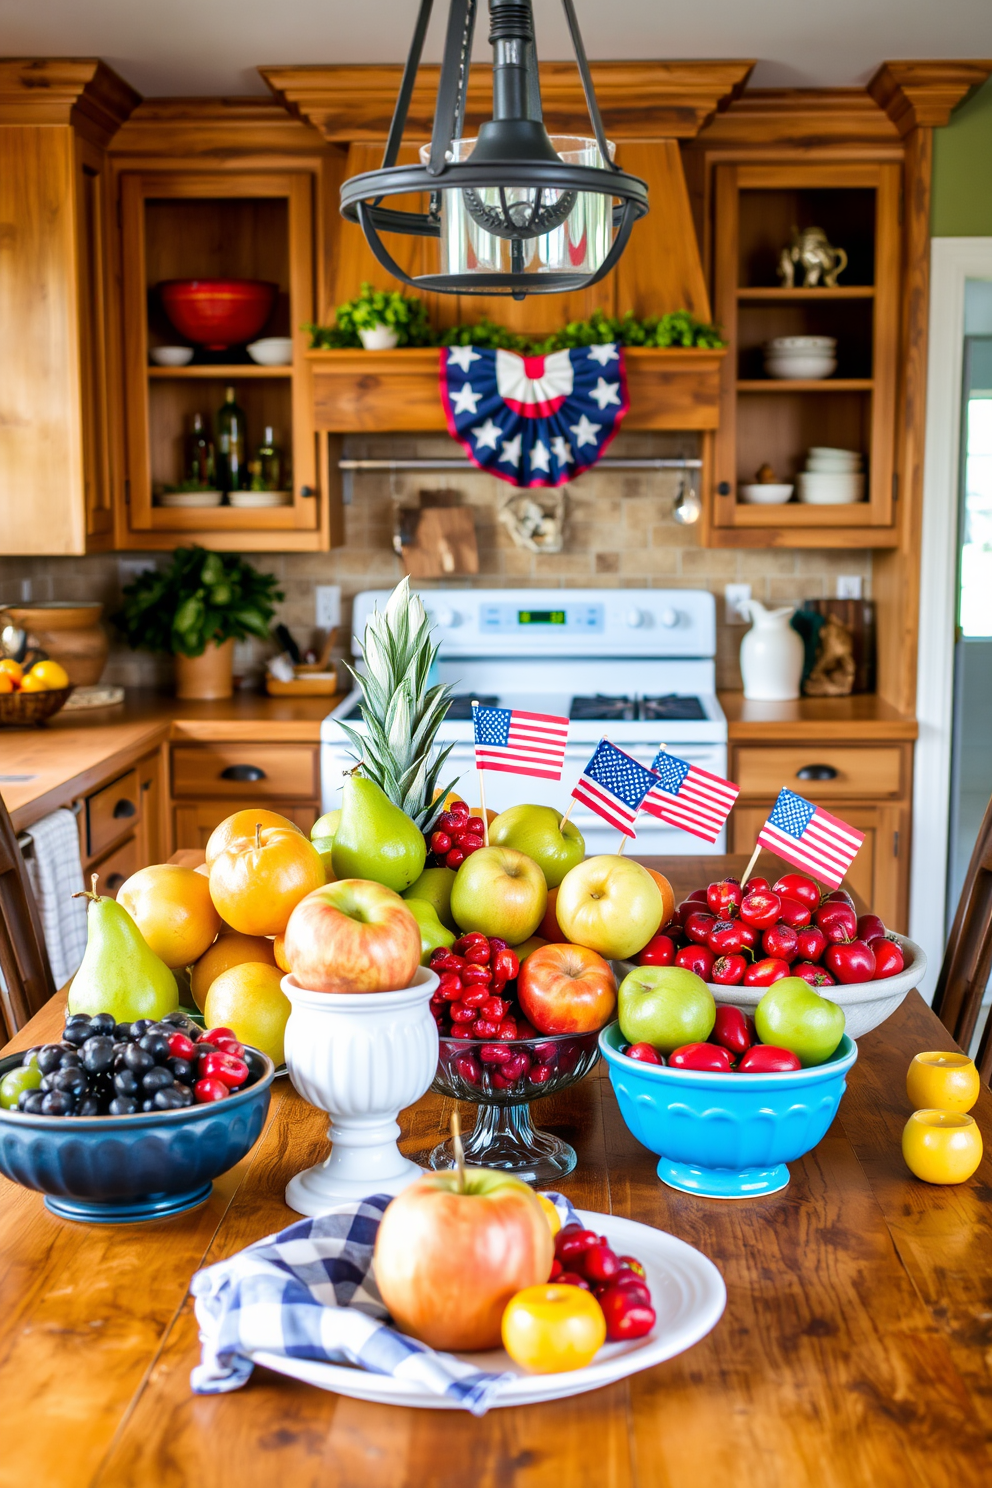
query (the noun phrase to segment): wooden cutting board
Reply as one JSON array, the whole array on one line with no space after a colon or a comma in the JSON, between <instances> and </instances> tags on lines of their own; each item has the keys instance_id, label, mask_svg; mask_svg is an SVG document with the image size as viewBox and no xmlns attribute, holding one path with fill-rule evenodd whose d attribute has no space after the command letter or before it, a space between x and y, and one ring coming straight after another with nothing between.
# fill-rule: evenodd
<instances>
[{"instance_id":1,"label":"wooden cutting board","mask_svg":"<svg viewBox=\"0 0 992 1488\"><path fill-rule=\"evenodd\" d=\"M445 578L462 574L477 574L480 568L472 508L466 506L426 507L419 514L413 542L402 547L401 553L408 576L418 578Z\"/></svg>"}]
</instances>

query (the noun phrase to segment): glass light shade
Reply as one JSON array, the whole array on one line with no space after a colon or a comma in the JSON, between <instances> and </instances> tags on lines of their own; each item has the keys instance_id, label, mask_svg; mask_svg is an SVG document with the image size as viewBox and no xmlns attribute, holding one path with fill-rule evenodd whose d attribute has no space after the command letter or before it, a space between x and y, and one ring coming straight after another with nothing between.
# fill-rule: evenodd
<instances>
[{"instance_id":1,"label":"glass light shade","mask_svg":"<svg viewBox=\"0 0 992 1488\"><path fill-rule=\"evenodd\" d=\"M535 211L537 188L512 185L512 166L507 167L508 184L503 188L479 188L471 194L476 198L475 216L467 203L468 192L461 189L441 189L440 232L436 273L444 275L473 275L481 281L488 274L593 274L602 266L613 243L613 196L596 192L569 192L541 189L539 211L553 220L571 195L575 202L562 221L548 231L531 236L513 238L488 231L477 220L481 210L502 214L504 207L514 223L524 228ZM550 136L553 147L564 163L601 169L605 164L595 139L572 136ZM449 159L458 163L468 160L477 142L474 138L454 140ZM426 165L430 154L429 146L421 146L420 159ZM612 142L607 141L611 160L616 152Z\"/></svg>"}]
</instances>

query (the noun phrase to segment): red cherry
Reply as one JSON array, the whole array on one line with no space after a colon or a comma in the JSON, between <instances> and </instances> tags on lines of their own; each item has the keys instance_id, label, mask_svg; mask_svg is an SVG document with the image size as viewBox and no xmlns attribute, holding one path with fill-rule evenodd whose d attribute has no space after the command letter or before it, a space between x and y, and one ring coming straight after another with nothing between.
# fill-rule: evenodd
<instances>
[{"instance_id":1,"label":"red cherry","mask_svg":"<svg viewBox=\"0 0 992 1488\"><path fill-rule=\"evenodd\" d=\"M627 1341L646 1336L656 1324L656 1314L652 1306L643 1302L640 1297L629 1294L626 1288L611 1285L599 1299L607 1327L607 1338L611 1341Z\"/></svg>"},{"instance_id":2,"label":"red cherry","mask_svg":"<svg viewBox=\"0 0 992 1488\"><path fill-rule=\"evenodd\" d=\"M530 1074L530 1078L531 1082L540 1085L548 1082L552 1075L553 1071L551 1066L547 1064L540 1064L532 1067Z\"/></svg>"},{"instance_id":3,"label":"red cherry","mask_svg":"<svg viewBox=\"0 0 992 1488\"><path fill-rule=\"evenodd\" d=\"M790 969L790 975L798 976L811 985L816 987L836 984L834 979L822 966L806 961L804 962L794 963Z\"/></svg>"},{"instance_id":4,"label":"red cherry","mask_svg":"<svg viewBox=\"0 0 992 1488\"><path fill-rule=\"evenodd\" d=\"M475 1055L470 1053L465 1053L458 1056L455 1062L455 1068L460 1077L473 1086L481 1084L482 1072L481 1065Z\"/></svg>"},{"instance_id":5,"label":"red cherry","mask_svg":"<svg viewBox=\"0 0 992 1488\"><path fill-rule=\"evenodd\" d=\"M437 992L440 997L449 1002L460 999L464 988L460 977L457 973L450 971L442 971L439 977L439 983Z\"/></svg>"},{"instance_id":6,"label":"red cherry","mask_svg":"<svg viewBox=\"0 0 992 1488\"><path fill-rule=\"evenodd\" d=\"M511 1057L502 1067L501 1072L509 1081L514 1081L527 1074L531 1067L531 1060L526 1051L516 1050L511 1053Z\"/></svg>"},{"instance_id":7,"label":"red cherry","mask_svg":"<svg viewBox=\"0 0 992 1488\"><path fill-rule=\"evenodd\" d=\"M453 869L457 869L464 860L465 854L460 848L454 847L445 856L445 865Z\"/></svg>"},{"instance_id":8,"label":"red cherry","mask_svg":"<svg viewBox=\"0 0 992 1488\"><path fill-rule=\"evenodd\" d=\"M206 1077L196 1081L193 1087L194 1096L197 1103L205 1103L222 1100L231 1093L227 1085L218 1079Z\"/></svg>"},{"instance_id":9,"label":"red cherry","mask_svg":"<svg viewBox=\"0 0 992 1488\"><path fill-rule=\"evenodd\" d=\"M768 957L754 963L746 970L744 978L744 984L750 986L768 987L778 980L790 974L790 969L788 963L781 959Z\"/></svg>"},{"instance_id":10,"label":"red cherry","mask_svg":"<svg viewBox=\"0 0 992 1488\"><path fill-rule=\"evenodd\" d=\"M458 819L451 811L444 811L439 816L435 824L435 829L447 833L457 826Z\"/></svg>"},{"instance_id":11,"label":"red cherry","mask_svg":"<svg viewBox=\"0 0 992 1488\"><path fill-rule=\"evenodd\" d=\"M710 972L709 980L718 985L739 985L743 980L748 964L743 955L733 954L718 957L714 962Z\"/></svg>"},{"instance_id":12,"label":"red cherry","mask_svg":"<svg viewBox=\"0 0 992 1488\"><path fill-rule=\"evenodd\" d=\"M684 930L687 937L696 944L705 945L717 922L714 916L702 909L689 911L684 921Z\"/></svg>"},{"instance_id":13,"label":"red cherry","mask_svg":"<svg viewBox=\"0 0 992 1488\"><path fill-rule=\"evenodd\" d=\"M832 944L825 953L824 962L827 968L842 985L862 983L875 979L875 955L868 944L858 939L852 939Z\"/></svg>"},{"instance_id":14,"label":"red cherry","mask_svg":"<svg viewBox=\"0 0 992 1488\"><path fill-rule=\"evenodd\" d=\"M814 925L822 930L828 942L835 943L855 939L857 935L857 917L852 907L842 901L835 900L823 903L813 916Z\"/></svg>"},{"instance_id":15,"label":"red cherry","mask_svg":"<svg viewBox=\"0 0 992 1488\"><path fill-rule=\"evenodd\" d=\"M812 915L812 910L805 904L782 895L780 916L782 921L793 928L797 929L809 925Z\"/></svg>"},{"instance_id":16,"label":"red cherry","mask_svg":"<svg viewBox=\"0 0 992 1488\"><path fill-rule=\"evenodd\" d=\"M636 961L638 965L653 965L668 966L674 963L676 948L674 941L668 934L656 934L644 947L638 955Z\"/></svg>"},{"instance_id":17,"label":"red cherry","mask_svg":"<svg viewBox=\"0 0 992 1488\"><path fill-rule=\"evenodd\" d=\"M484 845L482 838L464 837L459 841L459 847L464 856L467 857L480 850Z\"/></svg>"},{"instance_id":18,"label":"red cherry","mask_svg":"<svg viewBox=\"0 0 992 1488\"><path fill-rule=\"evenodd\" d=\"M724 1073L729 1073L732 1067L730 1053L726 1048L708 1043L690 1043L675 1050L669 1057L669 1065L674 1068Z\"/></svg>"},{"instance_id":19,"label":"red cherry","mask_svg":"<svg viewBox=\"0 0 992 1488\"><path fill-rule=\"evenodd\" d=\"M496 1037L503 1042L515 1041L518 1037L518 1032L515 1020L511 1018L506 1018L499 1024Z\"/></svg>"},{"instance_id":20,"label":"red cherry","mask_svg":"<svg viewBox=\"0 0 992 1488\"><path fill-rule=\"evenodd\" d=\"M466 1006L476 1009L480 1008L490 994L488 986L484 984L468 984L464 989L460 1000Z\"/></svg>"},{"instance_id":21,"label":"red cherry","mask_svg":"<svg viewBox=\"0 0 992 1488\"><path fill-rule=\"evenodd\" d=\"M621 1263L622 1270L617 1279L617 1284L623 1284L624 1278L624 1270L630 1271L638 1278L643 1280L646 1276L645 1268L641 1262L635 1257L628 1255L621 1255L619 1259Z\"/></svg>"},{"instance_id":22,"label":"red cherry","mask_svg":"<svg viewBox=\"0 0 992 1488\"><path fill-rule=\"evenodd\" d=\"M883 979L894 975L904 970L905 960L902 950L895 941L883 937L870 940L870 946L875 957L875 979Z\"/></svg>"},{"instance_id":23,"label":"red cherry","mask_svg":"<svg viewBox=\"0 0 992 1488\"><path fill-rule=\"evenodd\" d=\"M490 961L491 947L488 939L482 932L468 932L457 940L454 944L454 948L468 962L472 964L486 964Z\"/></svg>"},{"instance_id":24,"label":"red cherry","mask_svg":"<svg viewBox=\"0 0 992 1488\"><path fill-rule=\"evenodd\" d=\"M772 888L768 880L759 876L749 878L743 886L743 891L745 898L750 892L764 891L768 891Z\"/></svg>"},{"instance_id":25,"label":"red cherry","mask_svg":"<svg viewBox=\"0 0 992 1488\"><path fill-rule=\"evenodd\" d=\"M794 1053L774 1046L764 1045L756 1045L747 1051L737 1065L737 1073L773 1073L798 1070L801 1066L800 1060Z\"/></svg>"},{"instance_id":26,"label":"red cherry","mask_svg":"<svg viewBox=\"0 0 992 1488\"><path fill-rule=\"evenodd\" d=\"M808 876L797 873L787 873L778 879L773 886L773 891L783 897L787 897L806 905L811 911L816 909L820 902L820 891L818 885Z\"/></svg>"},{"instance_id":27,"label":"red cherry","mask_svg":"<svg viewBox=\"0 0 992 1488\"><path fill-rule=\"evenodd\" d=\"M649 1064L660 1065L664 1063L663 1057L648 1043L640 1042L629 1046L624 1052L628 1058Z\"/></svg>"},{"instance_id":28,"label":"red cherry","mask_svg":"<svg viewBox=\"0 0 992 1488\"><path fill-rule=\"evenodd\" d=\"M476 1038L483 1039L495 1039L498 1033L499 1023L493 1020L481 1017L477 1017L473 1025L473 1034Z\"/></svg>"},{"instance_id":29,"label":"red cherry","mask_svg":"<svg viewBox=\"0 0 992 1488\"><path fill-rule=\"evenodd\" d=\"M169 1036L167 1041L170 1056L190 1060L195 1056L195 1046L193 1040L178 1030Z\"/></svg>"},{"instance_id":30,"label":"red cherry","mask_svg":"<svg viewBox=\"0 0 992 1488\"><path fill-rule=\"evenodd\" d=\"M762 930L769 928L780 918L781 898L770 890L751 890L742 901L740 912L742 918L755 928Z\"/></svg>"},{"instance_id":31,"label":"red cherry","mask_svg":"<svg viewBox=\"0 0 992 1488\"><path fill-rule=\"evenodd\" d=\"M467 802L459 800L452 803L450 810L453 815L459 818L467 818L470 814L470 808Z\"/></svg>"},{"instance_id":32,"label":"red cherry","mask_svg":"<svg viewBox=\"0 0 992 1488\"><path fill-rule=\"evenodd\" d=\"M433 833L430 839L430 850L438 856L443 856L452 848L452 839L446 832L439 830Z\"/></svg>"},{"instance_id":33,"label":"red cherry","mask_svg":"<svg viewBox=\"0 0 992 1488\"><path fill-rule=\"evenodd\" d=\"M718 919L722 920L734 918L742 902L743 894L741 883L735 878L729 877L720 881L711 883L706 889L706 899L709 909Z\"/></svg>"},{"instance_id":34,"label":"red cherry","mask_svg":"<svg viewBox=\"0 0 992 1488\"><path fill-rule=\"evenodd\" d=\"M796 930L782 921L763 931L762 940L762 947L767 956L782 960L790 964L798 956L798 936Z\"/></svg>"},{"instance_id":35,"label":"red cherry","mask_svg":"<svg viewBox=\"0 0 992 1488\"><path fill-rule=\"evenodd\" d=\"M555 1257L552 1262L551 1272L549 1278L550 1283L558 1281L563 1274L563 1268L560 1261Z\"/></svg>"},{"instance_id":36,"label":"red cherry","mask_svg":"<svg viewBox=\"0 0 992 1488\"><path fill-rule=\"evenodd\" d=\"M501 943L497 947L497 943L494 939L491 943L492 953L491 963L493 971L494 979L499 978L505 981L516 979L519 971L519 961L515 952L507 946Z\"/></svg>"},{"instance_id":37,"label":"red cherry","mask_svg":"<svg viewBox=\"0 0 992 1488\"><path fill-rule=\"evenodd\" d=\"M743 932L746 928L741 920L724 920L717 921L707 938L706 945L718 956L736 954L740 952L744 944Z\"/></svg>"},{"instance_id":38,"label":"red cherry","mask_svg":"<svg viewBox=\"0 0 992 1488\"><path fill-rule=\"evenodd\" d=\"M469 816L466 821L465 825L467 830L480 837L484 836L484 823L482 818L478 816Z\"/></svg>"},{"instance_id":39,"label":"red cherry","mask_svg":"<svg viewBox=\"0 0 992 1488\"><path fill-rule=\"evenodd\" d=\"M720 1004L716 1010L716 1019L711 1037L712 1041L736 1055L744 1054L755 1041L754 1026L740 1009Z\"/></svg>"},{"instance_id":40,"label":"red cherry","mask_svg":"<svg viewBox=\"0 0 992 1488\"><path fill-rule=\"evenodd\" d=\"M869 943L874 939L886 937L886 930L884 924L877 915L869 913L859 917L857 921L857 938Z\"/></svg>"},{"instance_id":41,"label":"red cherry","mask_svg":"<svg viewBox=\"0 0 992 1488\"><path fill-rule=\"evenodd\" d=\"M799 957L809 962L816 962L820 960L828 944L827 939L823 931L816 926L808 926L797 930L797 952Z\"/></svg>"},{"instance_id":42,"label":"red cherry","mask_svg":"<svg viewBox=\"0 0 992 1488\"><path fill-rule=\"evenodd\" d=\"M742 939L742 951L753 950L757 947L760 933L755 927L739 920Z\"/></svg>"},{"instance_id":43,"label":"red cherry","mask_svg":"<svg viewBox=\"0 0 992 1488\"><path fill-rule=\"evenodd\" d=\"M599 1243L599 1237L594 1231L575 1225L570 1225L563 1228L555 1238L555 1253L566 1267L575 1262L591 1246Z\"/></svg>"},{"instance_id":44,"label":"red cherry","mask_svg":"<svg viewBox=\"0 0 992 1488\"><path fill-rule=\"evenodd\" d=\"M510 1001L497 996L491 995L480 1006L480 1013L485 1017L499 1023L506 1017L510 1009Z\"/></svg>"},{"instance_id":45,"label":"red cherry","mask_svg":"<svg viewBox=\"0 0 992 1488\"><path fill-rule=\"evenodd\" d=\"M590 1285L585 1279L577 1273L572 1271L564 1271L557 1279L558 1285L569 1285L578 1287L587 1291L591 1291Z\"/></svg>"},{"instance_id":46,"label":"red cherry","mask_svg":"<svg viewBox=\"0 0 992 1488\"><path fill-rule=\"evenodd\" d=\"M506 1063L511 1057L511 1052L506 1043L502 1042L486 1043L479 1048L479 1057L484 1063L502 1065Z\"/></svg>"},{"instance_id":47,"label":"red cherry","mask_svg":"<svg viewBox=\"0 0 992 1488\"><path fill-rule=\"evenodd\" d=\"M675 965L692 971L707 982L715 959L714 954L706 945L691 944L677 951L675 959Z\"/></svg>"},{"instance_id":48,"label":"red cherry","mask_svg":"<svg viewBox=\"0 0 992 1488\"><path fill-rule=\"evenodd\" d=\"M577 1259L583 1274L591 1283L604 1283L609 1281L620 1271L620 1263L615 1253L609 1245L601 1239L597 1244L587 1248Z\"/></svg>"},{"instance_id":49,"label":"red cherry","mask_svg":"<svg viewBox=\"0 0 992 1488\"><path fill-rule=\"evenodd\" d=\"M455 1001L449 1004L449 1014L454 1025L473 1022L476 1017L476 1010L460 1001Z\"/></svg>"},{"instance_id":50,"label":"red cherry","mask_svg":"<svg viewBox=\"0 0 992 1488\"><path fill-rule=\"evenodd\" d=\"M847 904L850 908L855 909L854 901L850 893L842 888L838 888L829 892L824 896L823 903L842 902Z\"/></svg>"}]
</instances>

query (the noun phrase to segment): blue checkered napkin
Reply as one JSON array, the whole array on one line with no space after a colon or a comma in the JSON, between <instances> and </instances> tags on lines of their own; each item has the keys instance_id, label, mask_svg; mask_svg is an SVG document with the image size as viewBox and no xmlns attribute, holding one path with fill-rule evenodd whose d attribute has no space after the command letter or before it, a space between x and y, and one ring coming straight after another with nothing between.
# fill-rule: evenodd
<instances>
[{"instance_id":1,"label":"blue checkered napkin","mask_svg":"<svg viewBox=\"0 0 992 1488\"><path fill-rule=\"evenodd\" d=\"M484 1414L511 1375L484 1373L449 1354L435 1352L391 1327L371 1270L377 1229L391 1196L378 1194L356 1203L343 1205L316 1219L303 1220L256 1243L232 1257L196 1273L190 1285L200 1329L201 1361L190 1374L195 1393L221 1393L240 1388L250 1378L257 1353L268 1353L333 1363L349 1363L374 1372L409 1380L477 1415ZM564 1224L578 1222L576 1213L564 1195L548 1193Z\"/></svg>"}]
</instances>

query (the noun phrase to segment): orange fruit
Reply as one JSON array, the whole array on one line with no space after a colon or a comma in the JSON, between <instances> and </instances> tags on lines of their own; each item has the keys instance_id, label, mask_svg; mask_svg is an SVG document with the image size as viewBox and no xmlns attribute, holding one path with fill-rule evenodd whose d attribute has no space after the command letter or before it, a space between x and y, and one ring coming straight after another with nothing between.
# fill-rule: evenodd
<instances>
[{"instance_id":1,"label":"orange fruit","mask_svg":"<svg viewBox=\"0 0 992 1488\"><path fill-rule=\"evenodd\" d=\"M290 831L300 836L304 835L296 825L287 818L273 811L257 808L247 808L235 812L223 820L210 835L205 848L206 867L210 867L216 857L226 850L234 839L254 837L256 826L260 825L264 828L278 828Z\"/></svg>"},{"instance_id":2,"label":"orange fruit","mask_svg":"<svg viewBox=\"0 0 992 1488\"><path fill-rule=\"evenodd\" d=\"M292 1006L280 988L283 973L272 964L242 963L225 971L213 981L207 996L204 1014L208 1027L229 1026L240 1041L264 1052L278 1065L284 1062L284 1033Z\"/></svg>"},{"instance_id":3,"label":"orange fruit","mask_svg":"<svg viewBox=\"0 0 992 1488\"><path fill-rule=\"evenodd\" d=\"M275 965L272 942L264 937L243 935L233 931L222 932L214 942L191 968L190 984L192 996L197 1007L204 1012L206 999L213 981L222 974L233 967L247 963Z\"/></svg>"},{"instance_id":4,"label":"orange fruit","mask_svg":"<svg viewBox=\"0 0 992 1488\"><path fill-rule=\"evenodd\" d=\"M0 672L0 693L7 694L13 693L16 690L14 678L7 672Z\"/></svg>"},{"instance_id":5,"label":"orange fruit","mask_svg":"<svg viewBox=\"0 0 992 1488\"><path fill-rule=\"evenodd\" d=\"M285 949L285 935L281 933L275 936L273 942L273 952L276 965L281 968L284 972L289 973L292 969L286 956Z\"/></svg>"},{"instance_id":6,"label":"orange fruit","mask_svg":"<svg viewBox=\"0 0 992 1488\"><path fill-rule=\"evenodd\" d=\"M233 929L243 934L269 936L284 932L292 910L308 894L326 883L326 875L320 855L306 837L291 822L283 826L257 826L250 836L235 837L210 865L209 889L216 911Z\"/></svg>"},{"instance_id":7,"label":"orange fruit","mask_svg":"<svg viewBox=\"0 0 992 1488\"><path fill-rule=\"evenodd\" d=\"M69 686L69 677L64 668L54 660L47 659L38 661L24 674L21 684L23 690L35 691L63 689Z\"/></svg>"},{"instance_id":8,"label":"orange fruit","mask_svg":"<svg viewBox=\"0 0 992 1488\"><path fill-rule=\"evenodd\" d=\"M673 889L668 879L658 871L648 868L648 872L657 884L661 892L663 901L663 909L659 929L668 924L675 912L675 898Z\"/></svg>"},{"instance_id":9,"label":"orange fruit","mask_svg":"<svg viewBox=\"0 0 992 1488\"><path fill-rule=\"evenodd\" d=\"M23 676L23 670L22 665L12 658L0 658L0 675L5 675L9 677L13 684L18 684Z\"/></svg>"},{"instance_id":10,"label":"orange fruit","mask_svg":"<svg viewBox=\"0 0 992 1488\"><path fill-rule=\"evenodd\" d=\"M567 938L561 930L556 917L555 906L559 890L556 886L549 890L546 912L544 917L537 929L537 934L546 941L558 944L565 942Z\"/></svg>"},{"instance_id":11,"label":"orange fruit","mask_svg":"<svg viewBox=\"0 0 992 1488\"><path fill-rule=\"evenodd\" d=\"M192 869L172 864L160 864L141 869L126 880L118 892L117 900L131 915L152 951L171 968L183 967L199 959L212 943L220 928L220 919L211 899L209 882Z\"/></svg>"}]
</instances>

